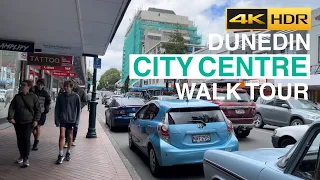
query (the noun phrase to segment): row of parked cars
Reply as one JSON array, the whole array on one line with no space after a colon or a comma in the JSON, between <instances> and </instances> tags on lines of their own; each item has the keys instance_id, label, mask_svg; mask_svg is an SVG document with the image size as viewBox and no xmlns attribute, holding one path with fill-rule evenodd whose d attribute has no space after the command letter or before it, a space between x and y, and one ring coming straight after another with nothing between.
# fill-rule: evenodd
<instances>
[{"instance_id":1,"label":"row of parked cars","mask_svg":"<svg viewBox=\"0 0 320 180\"><path fill-rule=\"evenodd\" d=\"M307 179L313 177L317 177L318 157L320 139L315 139L320 131L320 123L314 123L311 127L310 125L286 127L277 129L272 137L272 141L275 147L283 147L295 144L292 148L262 149L246 151L238 151L239 144L236 136L241 137L248 136L253 126L261 128L266 124L283 126L292 125L310 124L313 120L317 119L314 114L302 111L309 111L307 107L311 107L309 101L301 100L304 106L293 100L279 103L278 98L265 102L259 98L256 103L252 102L245 90L238 89L241 99L237 101L235 97L227 101L217 101L211 102L200 100L176 100L178 97L153 97L147 104L143 99L127 97L111 97L106 105L106 123L112 131L115 127L128 127L129 147L143 152L149 159L150 170L153 175L159 175L163 166L170 166L182 164L188 164L203 163L206 179L301 179ZM220 88L218 96L226 95L226 91ZM291 136L285 128L293 128ZM296 157L306 158L306 160L296 159ZM302 152L308 152L313 147L311 154ZM320 109L313 109L316 114ZM278 119L277 114L282 117ZM276 113L270 116L272 112Z\"/></svg>"}]
</instances>

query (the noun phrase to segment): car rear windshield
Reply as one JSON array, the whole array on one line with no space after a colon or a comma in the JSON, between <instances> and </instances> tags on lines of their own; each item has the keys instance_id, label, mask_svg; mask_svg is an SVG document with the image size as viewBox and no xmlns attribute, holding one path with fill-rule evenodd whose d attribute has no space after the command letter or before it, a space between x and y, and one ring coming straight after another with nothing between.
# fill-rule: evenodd
<instances>
[{"instance_id":1,"label":"car rear windshield","mask_svg":"<svg viewBox=\"0 0 320 180\"><path fill-rule=\"evenodd\" d=\"M131 98L118 98L116 99L119 105L124 106L143 106L145 104L141 99L133 98L129 99Z\"/></svg>"},{"instance_id":2,"label":"car rear windshield","mask_svg":"<svg viewBox=\"0 0 320 180\"><path fill-rule=\"evenodd\" d=\"M248 94L249 93L243 92L237 92L240 98L240 100L237 99L234 95L235 94L231 94L231 98L229 99L227 99L227 92L218 92L217 95L219 97L223 97L226 99L222 101L227 102L250 102L250 98Z\"/></svg>"},{"instance_id":3,"label":"car rear windshield","mask_svg":"<svg viewBox=\"0 0 320 180\"><path fill-rule=\"evenodd\" d=\"M171 109L168 114L168 122L170 125L179 124L192 124L202 122L206 123L217 122L224 122L225 120L223 115L220 109L216 107L205 107L201 108L181 108Z\"/></svg>"}]
</instances>

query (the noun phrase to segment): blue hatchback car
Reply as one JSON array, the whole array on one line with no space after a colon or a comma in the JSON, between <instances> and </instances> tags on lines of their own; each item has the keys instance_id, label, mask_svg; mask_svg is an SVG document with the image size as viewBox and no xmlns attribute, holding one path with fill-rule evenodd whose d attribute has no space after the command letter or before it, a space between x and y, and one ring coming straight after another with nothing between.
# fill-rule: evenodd
<instances>
[{"instance_id":1,"label":"blue hatchback car","mask_svg":"<svg viewBox=\"0 0 320 180\"><path fill-rule=\"evenodd\" d=\"M129 135L129 146L131 150L136 147L149 157L149 162L151 173L155 176L159 175L162 166L169 166L187 164L193 164L202 163L205 150L214 149L232 151L238 151L239 144L237 139L234 134L232 123L226 117L218 106L207 101L199 100L168 100L162 101L151 101L138 110L133 119L130 120L128 135Z\"/></svg>"}]
</instances>

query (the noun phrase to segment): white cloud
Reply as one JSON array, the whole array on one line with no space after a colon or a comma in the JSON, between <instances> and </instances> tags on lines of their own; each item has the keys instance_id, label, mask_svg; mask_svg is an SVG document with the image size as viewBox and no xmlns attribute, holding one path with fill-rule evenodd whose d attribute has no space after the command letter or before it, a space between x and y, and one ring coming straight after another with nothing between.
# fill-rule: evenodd
<instances>
[{"instance_id":1,"label":"white cloud","mask_svg":"<svg viewBox=\"0 0 320 180\"><path fill-rule=\"evenodd\" d=\"M319 7L318 0L309 0L305 1L297 0L231 0L163 0L132 0L129 6L121 24L118 30L112 43L108 48L105 55L102 57L102 69L98 71L98 80L103 73L103 72L110 68L114 67L121 70L122 58L122 51L124 40L125 33L130 23L130 19L132 19L135 13L139 8L145 10L151 7L173 10L176 14L188 16L190 20L195 21L195 25L198 26L198 33L203 36L203 43L204 45L207 41L208 34L213 33L219 33L221 34L225 32L225 19L223 14L219 17L212 17L212 13L203 12L214 5L219 6L223 5L227 3L232 7L241 7L245 8L252 7L308 7L315 8Z\"/></svg>"}]
</instances>

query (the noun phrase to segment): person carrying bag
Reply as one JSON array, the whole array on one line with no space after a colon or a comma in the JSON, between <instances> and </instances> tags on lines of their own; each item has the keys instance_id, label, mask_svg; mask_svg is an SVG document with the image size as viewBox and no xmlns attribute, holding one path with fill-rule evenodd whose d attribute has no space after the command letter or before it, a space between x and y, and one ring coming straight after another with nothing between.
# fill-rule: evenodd
<instances>
[{"instance_id":1,"label":"person carrying bag","mask_svg":"<svg viewBox=\"0 0 320 180\"><path fill-rule=\"evenodd\" d=\"M29 92L32 86L32 82L28 80L24 80L21 85L22 87L22 92L14 96L9 108L8 115L8 122L13 124L15 129L17 139L17 143L20 154L20 157L16 161L17 164L22 164L22 167L29 167L29 155L31 147L30 139L31 135L32 129L37 126L40 119L41 114L41 110L38 98L35 94Z\"/></svg>"}]
</instances>

